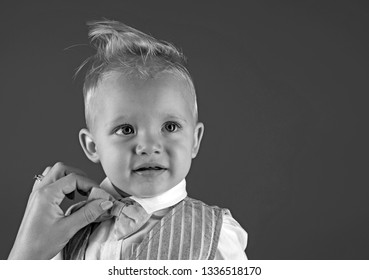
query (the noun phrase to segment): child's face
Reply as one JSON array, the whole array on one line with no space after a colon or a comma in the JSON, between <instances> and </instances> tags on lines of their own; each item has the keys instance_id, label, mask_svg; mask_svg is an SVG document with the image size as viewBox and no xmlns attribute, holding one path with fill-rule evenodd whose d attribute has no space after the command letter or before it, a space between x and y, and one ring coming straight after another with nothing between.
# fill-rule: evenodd
<instances>
[{"instance_id":1,"label":"child's face","mask_svg":"<svg viewBox=\"0 0 369 280\"><path fill-rule=\"evenodd\" d=\"M97 89L95 119L93 133L89 132L85 129L81 130L80 136L82 145L87 155L92 161L101 163L106 175L115 186L128 194L143 197L151 197L163 193L176 185L186 176L189 171L192 159L197 155L203 132L203 124L195 122L191 109L193 105L185 82L176 78L169 74L162 74L159 78L145 80L139 79L126 79L122 74L112 73L100 83Z\"/></svg>"}]
</instances>

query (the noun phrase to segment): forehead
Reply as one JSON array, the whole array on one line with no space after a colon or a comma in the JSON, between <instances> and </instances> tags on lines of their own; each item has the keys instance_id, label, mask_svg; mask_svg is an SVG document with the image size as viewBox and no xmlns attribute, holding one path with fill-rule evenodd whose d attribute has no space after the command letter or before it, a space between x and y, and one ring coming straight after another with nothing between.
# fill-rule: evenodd
<instances>
[{"instance_id":1,"label":"forehead","mask_svg":"<svg viewBox=\"0 0 369 280\"><path fill-rule=\"evenodd\" d=\"M179 117L189 122L193 121L191 94L188 86L184 80L175 76L172 74L164 73L157 77L148 79L144 79L137 77L127 77L120 73L116 72L112 72L105 76L96 89L95 116L97 121L101 120L105 123L110 123L118 118L129 117L136 117L142 119L160 117L169 115Z\"/></svg>"}]
</instances>

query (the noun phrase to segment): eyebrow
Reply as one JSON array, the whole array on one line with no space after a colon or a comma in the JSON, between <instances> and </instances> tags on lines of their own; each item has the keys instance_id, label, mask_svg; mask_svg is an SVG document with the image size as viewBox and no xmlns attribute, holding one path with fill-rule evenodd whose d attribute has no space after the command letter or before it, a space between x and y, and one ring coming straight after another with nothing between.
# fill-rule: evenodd
<instances>
[{"instance_id":1,"label":"eyebrow","mask_svg":"<svg viewBox=\"0 0 369 280\"><path fill-rule=\"evenodd\" d=\"M123 121L127 119L127 116L123 115L120 116L116 118L111 121L109 121L105 123L105 127L108 127L112 125ZM188 123L188 122L185 118L180 115L172 114L168 114L164 115L164 118L169 119L175 119L180 120L186 123Z\"/></svg>"},{"instance_id":2,"label":"eyebrow","mask_svg":"<svg viewBox=\"0 0 369 280\"><path fill-rule=\"evenodd\" d=\"M172 118L176 119L181 120L187 123L187 120L183 117L180 115L167 114L166 113L165 118Z\"/></svg>"},{"instance_id":3,"label":"eyebrow","mask_svg":"<svg viewBox=\"0 0 369 280\"><path fill-rule=\"evenodd\" d=\"M124 115L122 115L116 118L111 121L107 121L105 124L105 127L109 127L113 124L115 124L119 122L123 121L128 118Z\"/></svg>"}]
</instances>

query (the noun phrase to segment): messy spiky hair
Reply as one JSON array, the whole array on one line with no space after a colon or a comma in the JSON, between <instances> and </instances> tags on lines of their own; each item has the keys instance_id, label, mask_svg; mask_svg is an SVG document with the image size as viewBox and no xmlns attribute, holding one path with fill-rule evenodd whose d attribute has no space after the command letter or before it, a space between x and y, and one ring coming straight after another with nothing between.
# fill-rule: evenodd
<instances>
[{"instance_id":1,"label":"messy spiky hair","mask_svg":"<svg viewBox=\"0 0 369 280\"><path fill-rule=\"evenodd\" d=\"M185 56L175 47L171 44L164 41L158 40L142 32L117 21L107 20L105 19L100 21L93 21L86 23L90 27L89 34L91 44L96 50L96 54L86 59L77 70L76 75L85 66L89 65L85 77L83 89L86 122L88 129L92 128L94 121L93 110L94 112L94 101L96 93L96 89L101 81L110 73L114 71L121 73L128 78L132 77L144 79L154 78L161 73L170 73L187 82L191 97L192 111L195 121L197 121L197 108L196 95L194 85L190 75L185 66L186 60Z\"/></svg>"}]
</instances>

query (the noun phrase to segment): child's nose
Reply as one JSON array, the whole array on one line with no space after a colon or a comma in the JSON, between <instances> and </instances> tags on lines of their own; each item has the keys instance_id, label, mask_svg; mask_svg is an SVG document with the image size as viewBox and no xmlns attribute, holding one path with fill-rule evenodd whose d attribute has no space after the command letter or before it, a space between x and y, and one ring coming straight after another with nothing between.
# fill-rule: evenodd
<instances>
[{"instance_id":1,"label":"child's nose","mask_svg":"<svg viewBox=\"0 0 369 280\"><path fill-rule=\"evenodd\" d=\"M135 150L136 154L141 155L145 155L160 154L162 150L162 146L158 138L159 137L147 136L145 137L141 137L138 142L135 148Z\"/></svg>"}]
</instances>

